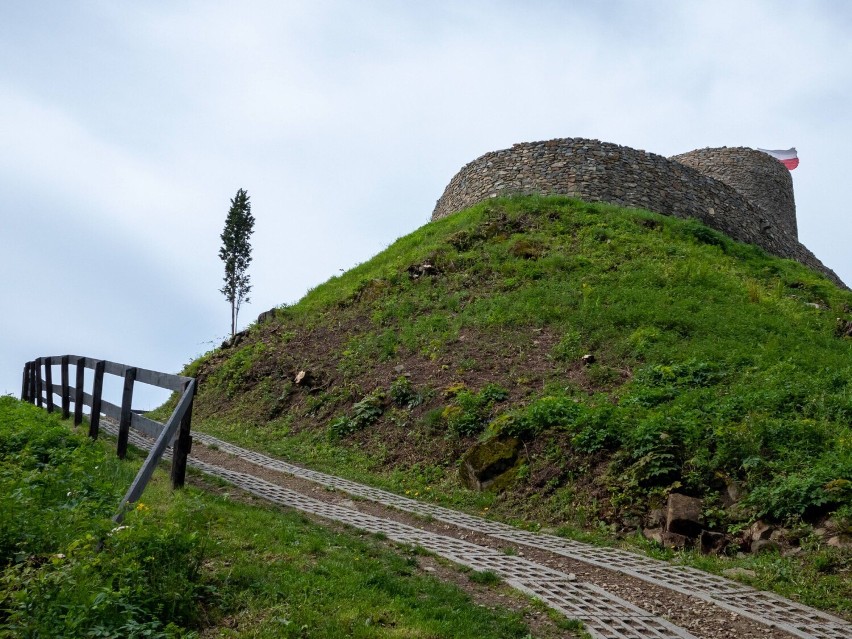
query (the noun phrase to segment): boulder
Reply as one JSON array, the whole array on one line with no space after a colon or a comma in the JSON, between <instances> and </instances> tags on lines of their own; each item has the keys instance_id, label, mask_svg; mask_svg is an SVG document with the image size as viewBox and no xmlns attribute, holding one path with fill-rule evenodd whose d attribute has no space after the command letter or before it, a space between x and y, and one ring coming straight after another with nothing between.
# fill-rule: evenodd
<instances>
[{"instance_id":1,"label":"boulder","mask_svg":"<svg viewBox=\"0 0 852 639\"><path fill-rule=\"evenodd\" d=\"M846 534L839 534L829 538L825 543L829 546L839 548L848 548L852 547L852 535Z\"/></svg>"},{"instance_id":2,"label":"boulder","mask_svg":"<svg viewBox=\"0 0 852 639\"><path fill-rule=\"evenodd\" d=\"M247 331L245 330L239 332L223 341L220 348L224 349L234 347L238 345L243 339L247 335Z\"/></svg>"},{"instance_id":3,"label":"boulder","mask_svg":"<svg viewBox=\"0 0 852 639\"><path fill-rule=\"evenodd\" d=\"M741 491L737 483L729 479L725 484L725 488L720 496L723 508L729 508L735 505L741 499Z\"/></svg>"},{"instance_id":4,"label":"boulder","mask_svg":"<svg viewBox=\"0 0 852 639\"><path fill-rule=\"evenodd\" d=\"M259 325L266 323L274 319L278 308L274 307L270 309L259 314L257 318L256 323Z\"/></svg>"},{"instance_id":5,"label":"boulder","mask_svg":"<svg viewBox=\"0 0 852 639\"><path fill-rule=\"evenodd\" d=\"M783 543L787 542L790 536L790 531L784 528L773 529L768 539L784 544Z\"/></svg>"},{"instance_id":6,"label":"boulder","mask_svg":"<svg viewBox=\"0 0 852 639\"><path fill-rule=\"evenodd\" d=\"M668 548L683 549L690 545L690 539L685 535L680 534L667 531L663 531L661 534L661 541L662 545Z\"/></svg>"},{"instance_id":7,"label":"boulder","mask_svg":"<svg viewBox=\"0 0 852 639\"><path fill-rule=\"evenodd\" d=\"M724 548L726 544L726 541L724 533L705 530L702 530L699 539L700 549L703 554L715 554L721 552Z\"/></svg>"},{"instance_id":8,"label":"boulder","mask_svg":"<svg viewBox=\"0 0 852 639\"><path fill-rule=\"evenodd\" d=\"M655 508L648 511L647 520L648 526L651 528L664 527L666 520L666 512L661 508Z\"/></svg>"},{"instance_id":9,"label":"boulder","mask_svg":"<svg viewBox=\"0 0 852 639\"><path fill-rule=\"evenodd\" d=\"M774 530L774 528L762 521L758 520L753 523L746 531L746 540L752 542L760 540L769 540Z\"/></svg>"},{"instance_id":10,"label":"boulder","mask_svg":"<svg viewBox=\"0 0 852 639\"><path fill-rule=\"evenodd\" d=\"M495 437L474 445L462 456L460 470L460 478L463 484L470 489L479 491L488 490L499 491L506 487L515 477L519 463L520 440L513 437Z\"/></svg>"},{"instance_id":11,"label":"boulder","mask_svg":"<svg viewBox=\"0 0 852 639\"><path fill-rule=\"evenodd\" d=\"M427 276L435 276L439 274L438 268L433 264L428 261L422 263L409 266L407 272L411 279L418 279Z\"/></svg>"},{"instance_id":12,"label":"boulder","mask_svg":"<svg viewBox=\"0 0 852 639\"><path fill-rule=\"evenodd\" d=\"M307 390L312 393L325 388L322 371L314 371L302 369L297 371L294 375L292 379L294 386Z\"/></svg>"},{"instance_id":13,"label":"boulder","mask_svg":"<svg viewBox=\"0 0 852 639\"><path fill-rule=\"evenodd\" d=\"M754 541L753 541L750 548L752 553L757 554L765 552L770 552L774 551L777 552L781 550L781 545L775 541L767 539L759 539Z\"/></svg>"},{"instance_id":14,"label":"boulder","mask_svg":"<svg viewBox=\"0 0 852 639\"><path fill-rule=\"evenodd\" d=\"M842 318L837 318L836 331L837 336L842 337L852 337L852 320L846 320Z\"/></svg>"},{"instance_id":15,"label":"boulder","mask_svg":"<svg viewBox=\"0 0 852 639\"><path fill-rule=\"evenodd\" d=\"M666 531L688 537L695 537L699 535L703 527L701 523L703 504L701 499L692 497L678 493L671 493L668 498L666 513Z\"/></svg>"},{"instance_id":16,"label":"boulder","mask_svg":"<svg viewBox=\"0 0 852 639\"><path fill-rule=\"evenodd\" d=\"M647 540L662 544L662 538L663 528L646 528L642 530L642 534Z\"/></svg>"}]
</instances>

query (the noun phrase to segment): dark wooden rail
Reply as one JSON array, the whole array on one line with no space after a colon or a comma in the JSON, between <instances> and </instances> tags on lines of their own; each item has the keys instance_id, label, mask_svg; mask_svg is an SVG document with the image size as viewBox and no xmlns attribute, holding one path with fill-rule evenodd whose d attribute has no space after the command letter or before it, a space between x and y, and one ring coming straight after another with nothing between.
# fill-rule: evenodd
<instances>
[{"instance_id":1,"label":"dark wooden rail","mask_svg":"<svg viewBox=\"0 0 852 639\"><path fill-rule=\"evenodd\" d=\"M191 419L192 405L197 386L194 378L163 373L102 360L70 355L37 358L25 364L23 373L21 399L45 407L50 412L56 410L55 395L60 399L59 407L65 419L71 417L70 404L74 404L73 418L75 427L82 423L84 405L91 408L89 434L94 439L98 438L101 414L115 419L119 423L117 450L118 457L122 459L126 456L129 430L133 428L155 440L153 447L121 502L115 521L121 521L128 504L138 500L167 447L173 443L171 478L173 489L184 486L187 457L191 448ZM164 425L131 410L134 386L138 382L181 393L177 405ZM124 380L121 406L102 399L104 374L116 375ZM91 395L84 390L84 375L87 368L94 371ZM60 384L54 384L52 367L60 366ZM75 368L74 386L70 382L69 368L72 364Z\"/></svg>"}]
</instances>

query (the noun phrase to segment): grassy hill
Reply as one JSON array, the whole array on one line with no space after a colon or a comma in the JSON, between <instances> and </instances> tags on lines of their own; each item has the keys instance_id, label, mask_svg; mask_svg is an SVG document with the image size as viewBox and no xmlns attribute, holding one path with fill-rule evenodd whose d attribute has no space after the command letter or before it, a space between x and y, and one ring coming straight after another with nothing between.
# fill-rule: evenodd
<instances>
[{"instance_id":1,"label":"grassy hill","mask_svg":"<svg viewBox=\"0 0 852 639\"><path fill-rule=\"evenodd\" d=\"M252 327L232 345L207 354L186 368L201 381L194 426L245 444L394 489L542 525L630 530L643 525L671 490L705 498L705 526L734 534L757 518L785 525L803 539L826 518L840 533L852 529L852 340L847 335L852 317L852 294L803 266L734 241L696 222L558 197L496 199L420 228L367 262L319 286L293 306L280 308L272 320ZM503 492L472 493L460 485L457 469L461 456L478 440L513 436L522 441L521 461Z\"/></svg>"}]
</instances>

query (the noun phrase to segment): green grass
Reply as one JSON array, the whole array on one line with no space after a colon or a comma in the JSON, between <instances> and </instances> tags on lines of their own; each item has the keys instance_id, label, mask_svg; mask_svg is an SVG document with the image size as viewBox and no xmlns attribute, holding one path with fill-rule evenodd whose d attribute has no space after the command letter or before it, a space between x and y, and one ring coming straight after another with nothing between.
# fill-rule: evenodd
<instances>
[{"instance_id":1,"label":"green grass","mask_svg":"<svg viewBox=\"0 0 852 639\"><path fill-rule=\"evenodd\" d=\"M194 425L230 440L401 492L434 494L445 503L531 525L566 524L588 532L633 527L672 490L705 497L708 526L728 532L759 518L789 526L808 526L831 516L840 528L852 526L852 339L838 337L838 320L852 320L852 294L798 263L773 257L694 222L557 197L526 197L491 201L424 226L365 263L315 288L294 306L281 309L274 323L253 327L236 349L210 352L187 369L201 378ZM460 456L477 438L512 434L524 439L525 463L514 485L501 495L466 493L454 474ZM415 407L396 402L398 365L409 371L407 394L421 397ZM309 391L294 385L292 375L303 368L321 376L321 386ZM733 485L741 495L734 509L723 507L722 494ZM814 580L829 582L845 568L834 566L814 572ZM438 274L411 278L409 266L430 263ZM484 399L487 387L503 388L509 396L497 402ZM579 363L587 352L596 358L590 366Z\"/></svg>"},{"instance_id":2,"label":"green grass","mask_svg":"<svg viewBox=\"0 0 852 639\"><path fill-rule=\"evenodd\" d=\"M72 432L67 423L32 406L2 396L0 403L0 493L4 515L0 522L0 637L72 637L87 636L166 637L218 636L227 637L527 637L528 631L520 613L491 610L475 604L463 591L418 571L417 550L395 550L377 536L321 527L299 514L257 503L220 483L216 495L190 487L176 493L169 490L167 473L156 473L140 504L128 516L120 529L109 518L142 460L134 450L125 463L115 459L110 441L96 443Z\"/></svg>"},{"instance_id":3,"label":"green grass","mask_svg":"<svg viewBox=\"0 0 852 639\"><path fill-rule=\"evenodd\" d=\"M528 632L519 616L514 614L495 614L476 606L458 589L416 573L416 555L390 552L371 537L332 532L318 527L299 516L258 508L247 521L244 506L224 501L217 504L218 516L212 531L218 545L216 558L211 561L214 582L232 594L222 602L224 614L233 614L245 636L268 637L360 637L393 636L523 637ZM235 539L234 528L241 528L239 538Z\"/></svg>"},{"instance_id":4,"label":"green grass","mask_svg":"<svg viewBox=\"0 0 852 639\"><path fill-rule=\"evenodd\" d=\"M495 572L488 570L483 571L474 571L470 573L469 578L472 582L482 585L490 586L494 586L501 583L501 579Z\"/></svg>"}]
</instances>

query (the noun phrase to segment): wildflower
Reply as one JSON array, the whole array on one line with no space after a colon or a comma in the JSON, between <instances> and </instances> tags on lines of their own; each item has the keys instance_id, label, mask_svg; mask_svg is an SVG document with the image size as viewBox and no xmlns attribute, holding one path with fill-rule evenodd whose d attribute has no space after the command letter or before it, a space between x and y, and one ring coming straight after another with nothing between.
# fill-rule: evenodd
<instances>
[{"instance_id":1,"label":"wildflower","mask_svg":"<svg viewBox=\"0 0 852 639\"><path fill-rule=\"evenodd\" d=\"M140 511L141 512L149 510L149 507L144 504L145 503L139 502L135 508L136 511Z\"/></svg>"}]
</instances>

